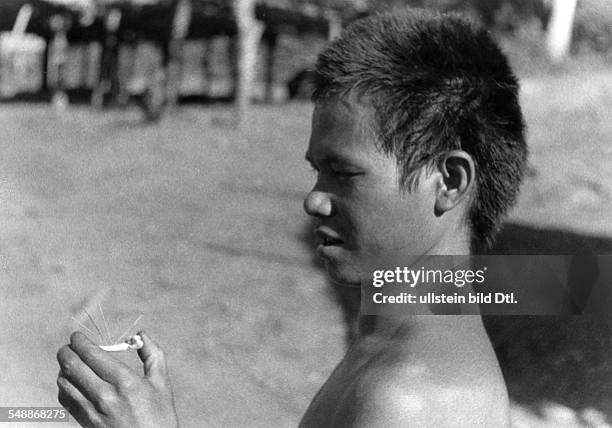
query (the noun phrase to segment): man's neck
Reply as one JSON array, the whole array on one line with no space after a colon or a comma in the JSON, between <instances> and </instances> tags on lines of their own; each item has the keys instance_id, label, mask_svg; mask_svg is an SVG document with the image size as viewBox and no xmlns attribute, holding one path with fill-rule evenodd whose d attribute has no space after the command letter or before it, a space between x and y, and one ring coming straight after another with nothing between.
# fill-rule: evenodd
<instances>
[{"instance_id":1,"label":"man's neck","mask_svg":"<svg viewBox=\"0 0 612 428\"><path fill-rule=\"evenodd\" d=\"M426 252L426 255L468 255L471 253L470 246L470 232L466 226L459 226L461 227L454 228L443 235L439 241Z\"/></svg>"},{"instance_id":2,"label":"man's neck","mask_svg":"<svg viewBox=\"0 0 612 428\"><path fill-rule=\"evenodd\" d=\"M406 335L410 335L412 330L420 326L432 324L433 318L437 318L426 304L420 305L411 305L411 310L404 314L394 314L390 316L359 314L359 328L358 333L361 338L369 338L375 340L378 338L383 339L392 337L399 338ZM456 230L452 233L448 234L439 241L424 255L424 259L430 256L468 256L471 255L469 233L463 228L460 230ZM464 257L454 260L444 260L448 263L456 263L449 267L449 269L455 268L456 264L465 263ZM401 260L401 256L394 255L394 259Z\"/></svg>"}]
</instances>

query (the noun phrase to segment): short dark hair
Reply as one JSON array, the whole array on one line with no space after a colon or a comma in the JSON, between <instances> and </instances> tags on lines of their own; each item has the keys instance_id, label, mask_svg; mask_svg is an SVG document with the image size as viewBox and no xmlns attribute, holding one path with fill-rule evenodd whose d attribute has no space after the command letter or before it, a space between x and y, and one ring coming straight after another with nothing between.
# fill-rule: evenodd
<instances>
[{"instance_id":1,"label":"short dark hair","mask_svg":"<svg viewBox=\"0 0 612 428\"><path fill-rule=\"evenodd\" d=\"M355 21L319 55L314 74L315 89L312 97L315 102L328 98L342 97L352 93L365 97L375 112L375 126L381 151L395 156L402 171L401 188L410 191L417 185L417 173L422 167L433 166L450 150L462 149L471 155L476 165L476 189L468 214L473 243L490 245L505 213L516 200L526 164L527 150L524 135L524 123L518 99L519 84L504 55L486 29L458 15L410 9L397 13L381 13Z\"/></svg>"}]
</instances>

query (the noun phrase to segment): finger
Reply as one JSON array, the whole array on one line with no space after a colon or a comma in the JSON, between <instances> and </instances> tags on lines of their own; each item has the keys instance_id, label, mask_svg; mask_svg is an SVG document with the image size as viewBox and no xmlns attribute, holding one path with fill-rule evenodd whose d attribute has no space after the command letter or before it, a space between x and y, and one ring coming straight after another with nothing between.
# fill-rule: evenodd
<instances>
[{"instance_id":1,"label":"finger","mask_svg":"<svg viewBox=\"0 0 612 428\"><path fill-rule=\"evenodd\" d=\"M109 395L110 389L110 385L98 377L79 357L68 345L64 345L57 353L57 359L61 369L60 374L65 378L83 394L87 399L94 403L98 403L102 401L104 397Z\"/></svg>"},{"instance_id":2,"label":"finger","mask_svg":"<svg viewBox=\"0 0 612 428\"><path fill-rule=\"evenodd\" d=\"M72 385L69 381L60 374L57 379L58 393L58 400L61 405L66 408L69 412L77 421L81 425L86 427L101 426L101 419L92 403L87 400L77 388Z\"/></svg>"},{"instance_id":3,"label":"finger","mask_svg":"<svg viewBox=\"0 0 612 428\"><path fill-rule=\"evenodd\" d=\"M71 335L70 342L70 347L88 367L102 379L117 386L121 386L126 381L137 375L126 365L114 357L109 353L104 351L81 332L75 332Z\"/></svg>"},{"instance_id":4,"label":"finger","mask_svg":"<svg viewBox=\"0 0 612 428\"><path fill-rule=\"evenodd\" d=\"M144 372L146 377L157 386L165 386L167 383L167 366L164 351L144 332L142 331L138 333L141 337L143 341L143 347L137 351L144 364Z\"/></svg>"}]
</instances>

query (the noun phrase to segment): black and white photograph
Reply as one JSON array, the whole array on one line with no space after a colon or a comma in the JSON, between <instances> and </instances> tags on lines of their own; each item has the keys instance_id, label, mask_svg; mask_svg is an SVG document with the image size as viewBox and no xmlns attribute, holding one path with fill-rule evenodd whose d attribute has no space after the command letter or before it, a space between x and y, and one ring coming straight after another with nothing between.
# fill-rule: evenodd
<instances>
[{"instance_id":1,"label":"black and white photograph","mask_svg":"<svg viewBox=\"0 0 612 428\"><path fill-rule=\"evenodd\" d=\"M612 428L612 0L0 0L0 427L231 428Z\"/></svg>"}]
</instances>

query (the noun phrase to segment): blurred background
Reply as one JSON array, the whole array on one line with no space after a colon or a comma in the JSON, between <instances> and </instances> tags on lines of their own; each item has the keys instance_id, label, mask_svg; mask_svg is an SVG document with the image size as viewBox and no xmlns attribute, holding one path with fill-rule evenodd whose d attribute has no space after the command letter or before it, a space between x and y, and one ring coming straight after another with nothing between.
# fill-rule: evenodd
<instances>
[{"instance_id":1,"label":"blurred background","mask_svg":"<svg viewBox=\"0 0 612 428\"><path fill-rule=\"evenodd\" d=\"M314 257L310 226L300 203L316 179L303 160L310 128L309 73L318 52L352 20L383 9L409 5L464 13L488 26L507 54L522 82L521 100L528 127L531 166L518 202L492 254L610 254L612 247L612 117L612 2L605 0L440 0L423 1L315 0L224 1L184 0L3 0L0 4L0 331L0 406L56 406L56 351L82 323L101 341L144 328L164 346L169 357L180 418L184 426L273 427L295 426L314 394L342 356L351 335L358 298L331 286ZM592 318L488 317L485 321L510 389L514 427L612 427L612 321ZM137 367L136 355L125 355L127 362Z\"/></svg>"}]
</instances>

